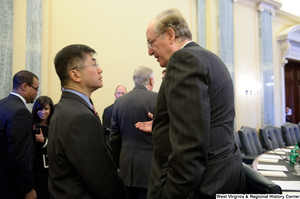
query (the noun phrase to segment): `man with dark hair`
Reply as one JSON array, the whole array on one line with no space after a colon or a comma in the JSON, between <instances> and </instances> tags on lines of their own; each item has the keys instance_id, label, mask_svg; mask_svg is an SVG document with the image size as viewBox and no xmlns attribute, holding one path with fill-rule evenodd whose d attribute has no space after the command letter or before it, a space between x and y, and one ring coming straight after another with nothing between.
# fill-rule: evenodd
<instances>
[{"instance_id":1,"label":"man with dark hair","mask_svg":"<svg viewBox=\"0 0 300 199\"><path fill-rule=\"evenodd\" d=\"M128 192L129 199L147 199L147 190L150 172L151 162L153 152L152 135L135 128L135 123L139 121L149 121L148 112L153 112L156 102L157 94L156 92L152 92L154 84L154 73L152 69L144 66L140 66L134 71L133 78L135 85L132 91L120 98L116 99L113 109L110 142L113 150L114 160L121 159L115 164L119 164L120 176L123 180Z\"/></svg>"},{"instance_id":2,"label":"man with dark hair","mask_svg":"<svg viewBox=\"0 0 300 199\"><path fill-rule=\"evenodd\" d=\"M233 131L235 112L233 83L227 68L218 56L191 41L192 35L187 23L178 9L169 9L162 12L149 22L146 32L148 44L148 54L155 57L161 66L167 68L166 74L160 88L153 120L152 130L154 153L148 190L148 198L214 198L217 193L241 193L245 184L245 179L240 151L235 142ZM138 123L137 127L142 128Z\"/></svg>"},{"instance_id":3,"label":"man with dark hair","mask_svg":"<svg viewBox=\"0 0 300 199\"><path fill-rule=\"evenodd\" d=\"M99 66L97 60L94 58L95 50L85 45L75 44L64 47L58 52L54 61L56 71L61 81L61 85L64 89L62 92L61 99L57 105L50 124L49 131L48 155L49 165L49 191L51 198L108 198L123 199L127 198L126 190L122 181L118 176L118 171L112 160L111 154L105 142L103 134L103 127L91 101L91 95L94 91L103 86L101 74L102 70Z\"/></svg>"},{"instance_id":4,"label":"man with dark hair","mask_svg":"<svg viewBox=\"0 0 300 199\"><path fill-rule=\"evenodd\" d=\"M34 188L33 171L33 162L34 154L32 128L32 116L30 112L26 107L26 103L33 103L38 93L39 85L38 77L34 74L26 70L22 70L15 74L13 78L13 89L9 96L0 101L0 198L37 198Z\"/></svg>"}]
</instances>

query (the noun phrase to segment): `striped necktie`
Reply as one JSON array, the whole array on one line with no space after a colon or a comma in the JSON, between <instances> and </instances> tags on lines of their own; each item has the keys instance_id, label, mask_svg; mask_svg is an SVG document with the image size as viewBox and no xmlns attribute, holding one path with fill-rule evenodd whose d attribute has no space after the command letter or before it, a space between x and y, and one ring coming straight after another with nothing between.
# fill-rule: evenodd
<instances>
[{"instance_id":1,"label":"striped necktie","mask_svg":"<svg viewBox=\"0 0 300 199\"><path fill-rule=\"evenodd\" d=\"M95 108L92 104L92 108L94 112L96 115L97 116L99 117L98 113L97 113Z\"/></svg>"}]
</instances>

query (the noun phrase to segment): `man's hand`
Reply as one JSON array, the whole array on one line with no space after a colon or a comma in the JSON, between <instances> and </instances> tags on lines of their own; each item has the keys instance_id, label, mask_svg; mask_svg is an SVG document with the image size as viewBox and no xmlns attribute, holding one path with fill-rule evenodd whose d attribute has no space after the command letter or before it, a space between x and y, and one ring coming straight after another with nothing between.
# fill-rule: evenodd
<instances>
[{"instance_id":1,"label":"man's hand","mask_svg":"<svg viewBox=\"0 0 300 199\"><path fill-rule=\"evenodd\" d=\"M25 195L25 199L37 199L37 195L35 190L33 188L31 191L26 194Z\"/></svg>"},{"instance_id":2,"label":"man's hand","mask_svg":"<svg viewBox=\"0 0 300 199\"><path fill-rule=\"evenodd\" d=\"M148 115L150 119L151 118L152 120L147 122L139 122L135 124L136 128L145 132L151 133L152 132L153 117L153 113L152 115L149 111Z\"/></svg>"}]
</instances>

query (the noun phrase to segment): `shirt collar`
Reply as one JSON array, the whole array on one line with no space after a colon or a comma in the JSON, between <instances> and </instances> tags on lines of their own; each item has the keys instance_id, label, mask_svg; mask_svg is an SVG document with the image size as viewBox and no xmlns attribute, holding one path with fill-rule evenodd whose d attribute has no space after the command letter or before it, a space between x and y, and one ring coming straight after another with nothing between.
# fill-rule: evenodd
<instances>
[{"instance_id":1,"label":"shirt collar","mask_svg":"<svg viewBox=\"0 0 300 199\"><path fill-rule=\"evenodd\" d=\"M69 89L65 89L62 91L70 92L77 95L83 99L85 100L83 101L86 101L90 108L93 109L93 106L90 101L88 97L82 93L79 92L75 90Z\"/></svg>"},{"instance_id":2,"label":"shirt collar","mask_svg":"<svg viewBox=\"0 0 300 199\"><path fill-rule=\"evenodd\" d=\"M26 107L26 101L22 96L17 93L11 92L11 94L16 96L20 98L23 102L25 105Z\"/></svg>"},{"instance_id":3,"label":"shirt collar","mask_svg":"<svg viewBox=\"0 0 300 199\"><path fill-rule=\"evenodd\" d=\"M185 46L191 42L193 41L189 41L183 45L181 49L185 47Z\"/></svg>"}]
</instances>

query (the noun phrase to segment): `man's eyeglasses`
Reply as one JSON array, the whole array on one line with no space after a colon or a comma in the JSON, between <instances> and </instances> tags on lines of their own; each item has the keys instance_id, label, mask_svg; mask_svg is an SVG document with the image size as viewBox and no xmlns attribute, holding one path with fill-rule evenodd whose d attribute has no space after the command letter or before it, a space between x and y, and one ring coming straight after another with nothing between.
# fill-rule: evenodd
<instances>
[{"instance_id":1,"label":"man's eyeglasses","mask_svg":"<svg viewBox=\"0 0 300 199\"><path fill-rule=\"evenodd\" d=\"M73 70L77 68L81 68L91 66L96 66L97 68L98 69L99 69L99 65L97 61L96 62L96 63L92 65L78 66L76 66L70 70Z\"/></svg>"},{"instance_id":2,"label":"man's eyeglasses","mask_svg":"<svg viewBox=\"0 0 300 199\"><path fill-rule=\"evenodd\" d=\"M35 87L30 84L27 83L27 85L31 87L37 92L39 91L39 87Z\"/></svg>"},{"instance_id":3,"label":"man's eyeglasses","mask_svg":"<svg viewBox=\"0 0 300 199\"><path fill-rule=\"evenodd\" d=\"M147 46L152 49L152 46L153 44L159 36L166 32L166 30L165 30L159 34L154 38L149 41L147 41Z\"/></svg>"}]
</instances>

